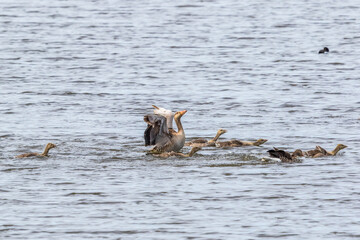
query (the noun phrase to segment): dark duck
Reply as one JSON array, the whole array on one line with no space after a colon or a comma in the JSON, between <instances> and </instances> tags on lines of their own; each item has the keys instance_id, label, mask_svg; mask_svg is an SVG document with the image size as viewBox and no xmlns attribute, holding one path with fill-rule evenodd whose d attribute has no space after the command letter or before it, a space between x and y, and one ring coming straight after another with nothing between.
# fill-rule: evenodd
<instances>
[{"instance_id":1,"label":"dark duck","mask_svg":"<svg viewBox=\"0 0 360 240\"><path fill-rule=\"evenodd\" d=\"M325 47L319 51L318 54L322 54L327 53L329 52L329 48Z\"/></svg>"},{"instance_id":2,"label":"dark duck","mask_svg":"<svg viewBox=\"0 0 360 240\"><path fill-rule=\"evenodd\" d=\"M297 162L301 162L301 160L297 158L303 154L301 152L297 150L291 154L288 152L279 149L274 147L274 149L266 151L269 153L270 157L277 158L278 158L282 161L280 162L292 163Z\"/></svg>"}]
</instances>

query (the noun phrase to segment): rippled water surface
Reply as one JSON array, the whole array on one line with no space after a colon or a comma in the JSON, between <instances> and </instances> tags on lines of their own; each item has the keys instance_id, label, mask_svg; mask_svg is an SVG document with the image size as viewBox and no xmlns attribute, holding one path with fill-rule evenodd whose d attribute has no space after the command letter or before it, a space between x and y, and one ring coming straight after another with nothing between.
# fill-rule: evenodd
<instances>
[{"instance_id":1,"label":"rippled water surface","mask_svg":"<svg viewBox=\"0 0 360 240\"><path fill-rule=\"evenodd\" d=\"M359 5L357 1L264 1L208 0L196 1L54 0L1 0L0 5L0 95L0 239L314 239L360 239L360 160L359 156L360 142L360 66L359 50L360 34ZM228 129L221 139L253 140L265 137L269 141L260 147L223 149L205 148L189 159L175 157L160 159L146 154L142 136L146 126L142 116L152 112L152 104L176 110L189 110L182 120L188 140L197 137L212 137L218 128ZM305 159L302 163L290 164L259 161L273 145L290 151L299 148L307 150L319 145L331 150L339 143L349 146L333 158ZM16 155L31 151L42 151L48 141L59 146L50 151L50 157L15 159ZM325 45L330 48L330 54L317 54Z\"/></svg>"}]
</instances>

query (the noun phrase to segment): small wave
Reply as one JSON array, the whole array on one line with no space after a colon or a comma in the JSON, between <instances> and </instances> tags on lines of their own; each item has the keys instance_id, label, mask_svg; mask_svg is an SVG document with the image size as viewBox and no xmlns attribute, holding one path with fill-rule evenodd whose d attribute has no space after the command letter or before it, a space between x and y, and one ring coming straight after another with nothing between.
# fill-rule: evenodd
<instances>
[{"instance_id":1,"label":"small wave","mask_svg":"<svg viewBox=\"0 0 360 240\"><path fill-rule=\"evenodd\" d=\"M63 196L67 196L82 195L92 195L101 196L105 196L103 192L71 192L73 193L66 194Z\"/></svg>"},{"instance_id":2,"label":"small wave","mask_svg":"<svg viewBox=\"0 0 360 240\"><path fill-rule=\"evenodd\" d=\"M328 65L345 65L345 63L337 62L331 62L333 63L328 63Z\"/></svg>"},{"instance_id":3,"label":"small wave","mask_svg":"<svg viewBox=\"0 0 360 240\"><path fill-rule=\"evenodd\" d=\"M178 5L175 7L180 8L194 8L203 7L200 5L195 5L188 4L184 5Z\"/></svg>"},{"instance_id":4,"label":"small wave","mask_svg":"<svg viewBox=\"0 0 360 240\"><path fill-rule=\"evenodd\" d=\"M274 25L275 28L293 28L297 26L296 24L277 24L279 25Z\"/></svg>"}]
</instances>

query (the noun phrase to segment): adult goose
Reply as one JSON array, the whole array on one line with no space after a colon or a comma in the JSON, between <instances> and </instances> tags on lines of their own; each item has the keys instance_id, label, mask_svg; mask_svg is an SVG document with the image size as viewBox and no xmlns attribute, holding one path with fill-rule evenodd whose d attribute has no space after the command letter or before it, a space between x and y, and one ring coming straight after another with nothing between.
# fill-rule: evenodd
<instances>
[{"instance_id":1,"label":"adult goose","mask_svg":"<svg viewBox=\"0 0 360 240\"><path fill-rule=\"evenodd\" d=\"M171 152L172 151L177 152L184 146L185 140L185 133L180 120L181 117L188 111L184 110L175 113L174 118L176 124L178 129L178 131L173 130L169 130L167 123L167 119L163 116L155 114L144 115L144 121L148 124L146 129L144 133L145 146L152 145L156 145L149 152L153 153Z\"/></svg>"}]
</instances>

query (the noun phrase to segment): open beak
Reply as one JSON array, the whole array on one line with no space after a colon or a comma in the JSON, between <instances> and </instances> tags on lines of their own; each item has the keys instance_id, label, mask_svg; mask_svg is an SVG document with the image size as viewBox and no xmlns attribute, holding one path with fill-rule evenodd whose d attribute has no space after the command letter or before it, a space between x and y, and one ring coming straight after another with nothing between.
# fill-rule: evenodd
<instances>
[{"instance_id":1,"label":"open beak","mask_svg":"<svg viewBox=\"0 0 360 240\"><path fill-rule=\"evenodd\" d=\"M159 109L157 106L153 105L151 106L155 108L155 109Z\"/></svg>"}]
</instances>

